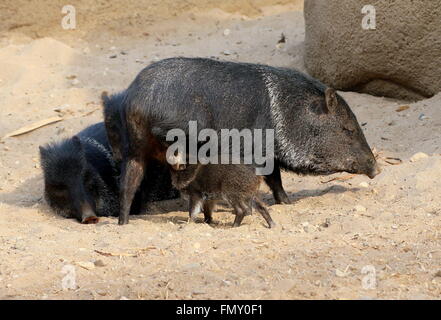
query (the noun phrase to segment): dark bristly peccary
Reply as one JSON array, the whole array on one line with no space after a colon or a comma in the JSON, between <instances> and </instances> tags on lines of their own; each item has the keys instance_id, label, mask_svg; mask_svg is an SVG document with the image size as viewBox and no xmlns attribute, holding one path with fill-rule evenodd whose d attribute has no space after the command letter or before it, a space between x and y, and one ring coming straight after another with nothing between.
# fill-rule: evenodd
<instances>
[{"instance_id":1,"label":"dark bristly peccary","mask_svg":"<svg viewBox=\"0 0 441 320\"><path fill-rule=\"evenodd\" d=\"M119 209L119 204L117 194L119 190L115 166L107 143L106 132L103 123L98 123L87 128L74 137L40 147L40 155L44 178L45 198L47 202L56 213L68 218L75 218L84 223L97 223L99 216L113 216Z\"/></svg>"},{"instance_id":2,"label":"dark bristly peccary","mask_svg":"<svg viewBox=\"0 0 441 320\"><path fill-rule=\"evenodd\" d=\"M97 223L100 216L119 216L119 168L114 162L108 141L104 123L98 123L85 129L72 138L55 143L40 147L40 154L42 166L44 172L45 192L45 198L54 211L63 216L76 219L83 223ZM148 202L178 198L180 193L172 187L169 170L166 166L156 163L145 177L135 197L131 210L131 214L139 214L145 207Z\"/></svg>"},{"instance_id":3,"label":"dark bristly peccary","mask_svg":"<svg viewBox=\"0 0 441 320\"><path fill-rule=\"evenodd\" d=\"M207 224L212 222L212 212L217 201L226 200L233 208L236 216L232 227L239 227L245 215L250 215L253 207L261 214L268 224L269 228L276 226L266 207L257 195L262 178L256 175L254 167L246 165L234 165L212 164L205 165L197 164L195 165L187 165L185 169L181 170L175 170L171 169L171 177L173 186L189 197L189 207L190 219L193 221L202 210L204 214L204 220Z\"/></svg>"},{"instance_id":4,"label":"dark bristly peccary","mask_svg":"<svg viewBox=\"0 0 441 320\"><path fill-rule=\"evenodd\" d=\"M345 100L332 89L310 77L294 70L254 64L227 62L201 58L171 58L154 63L142 70L124 93L122 113L128 144L122 155L122 165L119 224L128 224L128 215L133 197L146 169L149 173L147 164L152 159L164 160L165 149L158 143L157 128L169 129L178 128L188 132L189 121L197 120L199 131L203 128L219 129L275 129L275 164L273 173L264 177L273 192L277 202L289 203L288 197L283 189L280 176L280 168L303 174L317 174L324 175L345 171L350 173L365 174L372 178L380 172L373 154L355 117Z\"/></svg>"}]
</instances>

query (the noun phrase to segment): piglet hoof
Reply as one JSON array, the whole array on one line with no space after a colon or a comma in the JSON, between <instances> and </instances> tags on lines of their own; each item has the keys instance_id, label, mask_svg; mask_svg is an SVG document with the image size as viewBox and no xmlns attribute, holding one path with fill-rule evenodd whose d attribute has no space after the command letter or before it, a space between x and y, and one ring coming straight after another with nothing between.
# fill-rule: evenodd
<instances>
[{"instance_id":1,"label":"piglet hoof","mask_svg":"<svg viewBox=\"0 0 441 320\"><path fill-rule=\"evenodd\" d=\"M273 229L278 225L273 221L272 221L268 224L268 228Z\"/></svg>"}]
</instances>

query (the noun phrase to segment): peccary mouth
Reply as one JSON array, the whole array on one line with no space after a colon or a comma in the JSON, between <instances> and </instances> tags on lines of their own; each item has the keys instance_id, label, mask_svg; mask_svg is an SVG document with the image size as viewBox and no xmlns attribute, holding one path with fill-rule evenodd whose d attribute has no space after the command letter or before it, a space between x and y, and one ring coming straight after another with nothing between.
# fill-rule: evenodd
<instances>
[{"instance_id":1,"label":"peccary mouth","mask_svg":"<svg viewBox=\"0 0 441 320\"><path fill-rule=\"evenodd\" d=\"M381 169L377 163L375 165L366 175L371 179L375 178L377 175L381 173Z\"/></svg>"}]
</instances>

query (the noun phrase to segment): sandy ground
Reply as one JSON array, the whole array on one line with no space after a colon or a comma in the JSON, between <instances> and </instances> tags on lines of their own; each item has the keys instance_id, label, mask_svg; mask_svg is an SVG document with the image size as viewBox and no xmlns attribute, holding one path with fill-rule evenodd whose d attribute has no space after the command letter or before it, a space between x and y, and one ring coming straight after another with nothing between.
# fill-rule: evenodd
<instances>
[{"instance_id":1,"label":"sandy ground","mask_svg":"<svg viewBox=\"0 0 441 320\"><path fill-rule=\"evenodd\" d=\"M5 299L268 299L420 299L438 299L441 293L441 206L440 202L441 160L441 95L412 104L350 92L342 93L362 124L369 143L378 153L384 172L373 180L362 176L328 182L332 178L349 176L342 174L326 177L302 177L287 173L283 175L284 185L294 203L290 205L275 205L266 187L262 188L263 197L270 206L272 217L280 226L274 230L267 229L260 215L245 217L242 227L230 229L233 218L230 208L221 208L214 216L217 223L213 227L200 223L188 224L183 200L153 204L147 215L132 218L129 225L120 227L115 218L106 218L96 225L84 225L54 215L42 199L43 182L38 157L38 145L72 135L88 125L101 120L99 97L103 90L114 92L126 87L143 66L158 59L175 56L201 56L293 67L303 70L302 45L304 38L304 20L298 5L276 5L249 12L216 9L186 13L165 20L151 21L137 29L137 23L118 19L118 31L96 32L89 30L54 32L43 38L30 26L3 29L0 38L0 136L32 123L61 114L65 120L24 135L5 139L0 144L0 298ZM67 283L74 271L75 289L63 290L62 283ZM409 159L418 152L424 152L427 157L413 162ZM287 37L286 45L276 46L282 31ZM384 161L386 157L401 158L396 166ZM407 110L396 112L400 106L410 106Z\"/></svg>"}]
</instances>

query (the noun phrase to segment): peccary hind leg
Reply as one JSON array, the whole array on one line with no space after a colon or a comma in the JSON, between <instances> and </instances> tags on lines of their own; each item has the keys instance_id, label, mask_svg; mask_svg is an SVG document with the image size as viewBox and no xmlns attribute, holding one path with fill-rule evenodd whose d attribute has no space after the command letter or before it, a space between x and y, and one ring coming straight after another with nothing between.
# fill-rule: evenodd
<instances>
[{"instance_id":1,"label":"peccary hind leg","mask_svg":"<svg viewBox=\"0 0 441 320\"><path fill-rule=\"evenodd\" d=\"M254 199L254 204L256 208L266 221L268 224L269 228L272 228L276 226L275 222L272 219L268 211L268 210L261 200L257 198Z\"/></svg>"},{"instance_id":2,"label":"peccary hind leg","mask_svg":"<svg viewBox=\"0 0 441 320\"><path fill-rule=\"evenodd\" d=\"M137 190L140 185L144 175L144 161L132 159L122 164L122 181L120 181L121 186L120 195L120 202L121 206L118 224L121 225L127 224L129 220L129 214L131 207L132 202L134 197Z\"/></svg>"},{"instance_id":3,"label":"peccary hind leg","mask_svg":"<svg viewBox=\"0 0 441 320\"><path fill-rule=\"evenodd\" d=\"M240 205L241 204L236 203L233 205L235 216L236 214L235 219L233 223L233 227L239 227L245 215L245 213Z\"/></svg>"}]
</instances>

